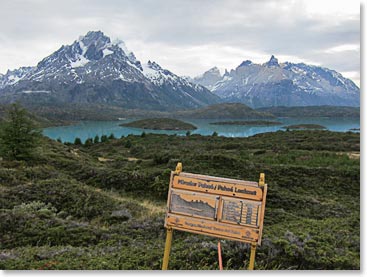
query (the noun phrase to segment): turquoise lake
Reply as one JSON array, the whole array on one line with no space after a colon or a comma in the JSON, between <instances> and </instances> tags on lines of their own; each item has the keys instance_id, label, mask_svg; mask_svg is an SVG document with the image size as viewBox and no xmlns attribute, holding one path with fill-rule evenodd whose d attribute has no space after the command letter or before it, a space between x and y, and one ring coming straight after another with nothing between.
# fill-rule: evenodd
<instances>
[{"instance_id":1,"label":"turquoise lake","mask_svg":"<svg viewBox=\"0 0 367 277\"><path fill-rule=\"evenodd\" d=\"M231 119L213 120L183 120L195 125L198 129L191 131L191 134L211 135L216 131L219 136L234 137L248 137L259 133L272 132L280 130L286 131L281 127L296 124L318 124L324 126L329 130L333 131L346 132L353 128L360 128L360 122L359 118L278 118L277 121L282 122L282 125L270 126L249 126L227 125L211 125L210 122L227 121ZM136 119L128 119L117 121L83 121L74 125L66 126L50 127L43 130L44 135L53 139L60 139L64 142L73 142L77 136L84 142L88 138L93 138L97 135L109 135L112 133L118 138L131 134L136 135L140 135L143 131L147 133L170 134L185 135L187 131L169 131L153 130L125 127L119 126L119 124L133 121Z\"/></svg>"}]
</instances>

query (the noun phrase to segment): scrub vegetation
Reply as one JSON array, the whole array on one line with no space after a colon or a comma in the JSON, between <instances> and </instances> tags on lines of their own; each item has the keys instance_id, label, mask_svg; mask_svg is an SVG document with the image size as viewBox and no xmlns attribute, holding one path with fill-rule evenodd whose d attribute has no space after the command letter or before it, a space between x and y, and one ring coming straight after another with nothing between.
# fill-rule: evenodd
<instances>
[{"instance_id":1,"label":"scrub vegetation","mask_svg":"<svg viewBox=\"0 0 367 277\"><path fill-rule=\"evenodd\" d=\"M90 139L87 143L65 144L41 136L31 156L26 159L14 159L3 155L0 161L0 269L161 269L165 240L164 218L170 171L175 169L177 162L183 162L183 171L195 173L257 181L261 172L265 172L268 191L262 246L257 248L255 269L360 269L360 160L351 154L360 152L360 135L352 132L342 133L319 130L297 130L260 134L246 138L228 138L217 136L188 135L184 136L148 134L118 138L111 136L104 139ZM174 231L169 269L218 269L217 239L200 235ZM248 245L239 242L222 240L223 262L224 269L247 269L250 253Z\"/></svg>"}]
</instances>

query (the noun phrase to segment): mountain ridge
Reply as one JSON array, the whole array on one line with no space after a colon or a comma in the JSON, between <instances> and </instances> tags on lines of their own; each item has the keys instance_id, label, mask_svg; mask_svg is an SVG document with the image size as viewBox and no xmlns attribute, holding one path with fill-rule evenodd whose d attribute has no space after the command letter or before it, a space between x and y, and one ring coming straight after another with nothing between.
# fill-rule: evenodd
<instances>
[{"instance_id":1,"label":"mountain ridge","mask_svg":"<svg viewBox=\"0 0 367 277\"><path fill-rule=\"evenodd\" d=\"M178 76L154 63L150 62L145 68L132 52L128 51L123 41L112 42L102 31L90 31L85 36L81 36L70 45L63 45L56 51L43 59L34 67L29 67L12 71L0 77L0 102L8 103L17 100L21 102L33 101L33 98L44 99L44 103L56 101L63 103L94 103L114 105L127 108L168 109L172 107L181 108L195 108L220 102L219 97L213 94L203 86L191 83L187 80ZM147 68L155 74L146 74ZM32 94L31 99L25 95Z\"/></svg>"},{"instance_id":2,"label":"mountain ridge","mask_svg":"<svg viewBox=\"0 0 367 277\"><path fill-rule=\"evenodd\" d=\"M262 64L256 64L249 60L243 61L240 65L221 76L220 80L209 82L207 78L204 83L201 79L195 78L191 79L197 83L205 86L217 95L221 97L224 102L240 102L255 108L273 106L307 106L324 105L347 106L360 106L360 89L350 80L344 77L339 73L328 68L300 63L294 63L288 62L280 63L276 57L272 55L269 61ZM206 76L206 72L201 76Z\"/></svg>"}]
</instances>

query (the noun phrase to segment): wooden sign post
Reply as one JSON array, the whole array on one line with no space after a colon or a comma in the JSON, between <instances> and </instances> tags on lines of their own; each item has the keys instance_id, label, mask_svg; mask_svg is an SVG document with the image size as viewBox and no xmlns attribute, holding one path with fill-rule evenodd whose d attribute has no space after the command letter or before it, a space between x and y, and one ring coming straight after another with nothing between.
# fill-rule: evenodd
<instances>
[{"instance_id":1,"label":"wooden sign post","mask_svg":"<svg viewBox=\"0 0 367 277\"><path fill-rule=\"evenodd\" d=\"M251 244L250 260L248 269L252 270L254 268L256 245L261 245L261 241L265 208L267 189L267 184L265 184L265 174L261 172L259 182L255 182L201 175L182 172L182 164L178 163L175 171L172 171L170 181L167 204L167 211L165 221L165 226L167 233L162 269L166 270L168 266L169 257L172 240L173 229L211 236L219 238L234 240Z\"/></svg>"}]
</instances>

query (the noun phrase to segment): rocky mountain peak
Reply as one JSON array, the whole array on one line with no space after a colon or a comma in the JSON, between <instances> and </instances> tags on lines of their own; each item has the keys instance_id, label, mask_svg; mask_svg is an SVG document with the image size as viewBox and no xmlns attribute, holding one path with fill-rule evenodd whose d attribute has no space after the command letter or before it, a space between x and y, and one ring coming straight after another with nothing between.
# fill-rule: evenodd
<instances>
[{"instance_id":1,"label":"rocky mountain peak","mask_svg":"<svg viewBox=\"0 0 367 277\"><path fill-rule=\"evenodd\" d=\"M216 66L212 68L207 71L207 73L215 74L216 75L220 75L220 69L219 71L218 66L217 68Z\"/></svg>"},{"instance_id":2,"label":"rocky mountain peak","mask_svg":"<svg viewBox=\"0 0 367 277\"><path fill-rule=\"evenodd\" d=\"M160 65L153 61L153 62L149 60L147 64L148 67L155 70L162 70L162 67Z\"/></svg>"},{"instance_id":3,"label":"rocky mountain peak","mask_svg":"<svg viewBox=\"0 0 367 277\"><path fill-rule=\"evenodd\" d=\"M344 77L339 73L333 70L317 66L300 63L296 64L294 63L286 62L279 64L278 60L273 54L268 62L261 64L254 64L248 60L242 62L235 70L227 71L220 80L206 78L194 79L193 81L203 85L226 101L241 102L252 107L275 106L281 105L290 106L325 105L348 106L360 106L360 92L358 87L350 80Z\"/></svg>"},{"instance_id":4,"label":"rocky mountain peak","mask_svg":"<svg viewBox=\"0 0 367 277\"><path fill-rule=\"evenodd\" d=\"M168 70L161 67L158 63L150 61L146 64L142 65L133 52L129 51L122 40L112 40L101 31L91 31L75 40L71 45L64 45L38 63L36 67L22 68L8 72L4 75L0 75L0 104L3 99L23 99L32 102L34 97L37 97L37 101L44 103L56 102L63 105L68 103L115 105L128 108L163 109L170 107L192 108L220 102L218 97L200 85L192 84L189 80L182 78Z\"/></svg>"},{"instance_id":5,"label":"rocky mountain peak","mask_svg":"<svg viewBox=\"0 0 367 277\"><path fill-rule=\"evenodd\" d=\"M247 66L252 64L252 61L248 60L246 60L242 62L238 67L240 67Z\"/></svg>"},{"instance_id":6,"label":"rocky mountain peak","mask_svg":"<svg viewBox=\"0 0 367 277\"><path fill-rule=\"evenodd\" d=\"M96 49L102 49L107 47L111 42L110 38L104 35L104 33L100 31L89 31L86 35L79 38L79 41L83 43L85 47L89 48L90 47L93 45Z\"/></svg>"},{"instance_id":7,"label":"rocky mountain peak","mask_svg":"<svg viewBox=\"0 0 367 277\"><path fill-rule=\"evenodd\" d=\"M275 67L279 67L278 59L273 55L272 55L269 61L264 64L269 67L273 66Z\"/></svg>"}]
</instances>

